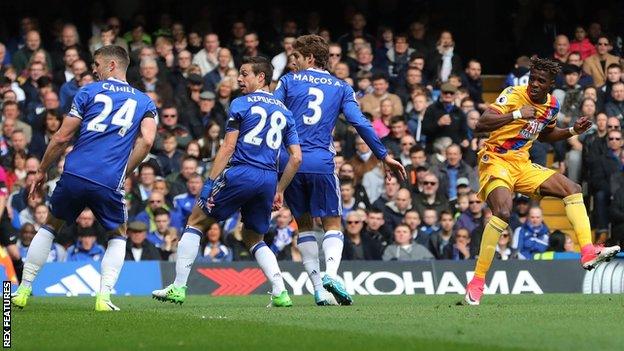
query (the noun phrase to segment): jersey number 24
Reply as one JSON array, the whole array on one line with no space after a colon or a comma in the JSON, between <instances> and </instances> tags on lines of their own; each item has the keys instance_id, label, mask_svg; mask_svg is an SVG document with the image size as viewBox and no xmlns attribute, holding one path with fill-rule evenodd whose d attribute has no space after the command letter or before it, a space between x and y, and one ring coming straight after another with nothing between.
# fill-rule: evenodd
<instances>
[{"instance_id":1,"label":"jersey number 24","mask_svg":"<svg viewBox=\"0 0 624 351\"><path fill-rule=\"evenodd\" d=\"M132 121L137 105L137 101L132 99L127 99L125 103L122 105L112 117L111 124L123 127L119 130L119 135L124 136L128 128L132 125ZM108 125L102 122L105 121L112 111L113 105L113 101L109 96L102 94L97 94L94 98L95 103L103 103L104 106L100 114L93 118L87 125L87 130L101 133L107 129Z\"/></svg>"}]
</instances>

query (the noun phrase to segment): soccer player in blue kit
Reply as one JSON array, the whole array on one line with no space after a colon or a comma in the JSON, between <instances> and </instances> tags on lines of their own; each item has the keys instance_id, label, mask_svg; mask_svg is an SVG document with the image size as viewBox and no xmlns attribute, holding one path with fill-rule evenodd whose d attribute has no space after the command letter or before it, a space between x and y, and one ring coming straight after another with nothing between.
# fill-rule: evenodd
<instances>
[{"instance_id":1,"label":"soccer player in blue kit","mask_svg":"<svg viewBox=\"0 0 624 351\"><path fill-rule=\"evenodd\" d=\"M268 231L272 209L281 209L285 190L301 164L301 152L297 132L291 112L267 90L274 70L268 60L262 57L251 57L245 59L241 65L238 80L241 90L245 95L235 99L231 103L224 141L215 158L209 177L189 218L177 250L176 271L175 281L163 289L153 291L152 296L158 300L182 304L186 297L186 285L191 268L199 249L201 238L212 223L225 220L240 209L244 227L243 241L253 255L272 285L271 305L278 307L292 307L292 302L286 290L281 272L274 253L263 241L263 235ZM286 147L290 156L278 184L277 160L282 144Z\"/></svg>"},{"instance_id":2,"label":"soccer player in blue kit","mask_svg":"<svg viewBox=\"0 0 624 351\"><path fill-rule=\"evenodd\" d=\"M46 261L55 236L65 222L73 223L85 207L89 207L110 236L107 248L101 262L101 283L95 306L95 311L116 311L120 309L110 301L110 295L121 271L125 256L127 211L124 202L123 184L125 179L147 155L155 139L157 110L149 97L125 82L129 58L127 52L119 46L109 45L94 51L94 72L100 80L81 88L75 96L70 112L64 119L60 128L51 139L36 175L36 180L30 190L30 196L41 192L46 181L48 168L66 151L76 131L80 131L72 150L66 157L64 170L50 199L50 212L46 224L39 229L28 250L21 283L12 299L13 304L21 308L25 306L32 291L32 283L40 269Z\"/></svg>"},{"instance_id":3,"label":"soccer player in blue kit","mask_svg":"<svg viewBox=\"0 0 624 351\"><path fill-rule=\"evenodd\" d=\"M388 155L386 149L375 134L370 122L364 117L355 98L354 91L346 82L335 77L325 70L329 55L329 46L322 37L315 35L305 35L298 38L293 45L292 57L297 70L282 77L279 81L274 93L292 112L296 122L303 158L302 165L285 193L285 200L296 219L300 230L299 237L297 242L305 268L313 284L315 292L315 301L317 305L328 305L332 303L325 296L323 288L330 292L341 305L352 305L352 299L344 287L336 278L341 259L343 247L343 234L341 230L341 215L342 210L339 184L335 172L333 139L332 134L338 115L341 111L371 149L374 155L383 162L387 173L396 172L404 179L406 175L405 170L401 164ZM321 279L320 272L318 244L313 229L312 217L320 217L325 231L322 246L325 258L325 274Z\"/></svg>"}]
</instances>

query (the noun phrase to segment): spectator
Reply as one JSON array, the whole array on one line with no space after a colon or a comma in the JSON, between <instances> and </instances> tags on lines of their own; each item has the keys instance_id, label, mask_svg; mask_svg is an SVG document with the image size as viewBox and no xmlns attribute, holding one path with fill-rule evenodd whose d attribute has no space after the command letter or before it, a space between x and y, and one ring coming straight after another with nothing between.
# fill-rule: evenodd
<instances>
[{"instance_id":1,"label":"spectator","mask_svg":"<svg viewBox=\"0 0 624 351\"><path fill-rule=\"evenodd\" d=\"M472 192L468 194L469 198L469 209L460 215L455 226L456 229L465 228L471 233L478 227L483 224L483 203L479 198L476 193Z\"/></svg>"},{"instance_id":2,"label":"spectator","mask_svg":"<svg viewBox=\"0 0 624 351\"><path fill-rule=\"evenodd\" d=\"M377 165L379 161L373 154L371 150L361 137L359 135L355 137L355 142L356 150L355 154L349 161L353 168L354 176L353 178L355 182L361 186L363 177L365 173L370 171L374 169Z\"/></svg>"},{"instance_id":3,"label":"spectator","mask_svg":"<svg viewBox=\"0 0 624 351\"><path fill-rule=\"evenodd\" d=\"M512 247L515 250L517 250L519 259L528 260L532 259L534 254L546 251L548 244L549 229L543 222L543 217L542 210L538 207L534 207L529 210L527 221L520 227L515 230Z\"/></svg>"},{"instance_id":4,"label":"spectator","mask_svg":"<svg viewBox=\"0 0 624 351\"><path fill-rule=\"evenodd\" d=\"M293 46L292 46L295 41L296 37L292 35L285 35L282 40L282 45L283 51L277 55L272 58L271 63L274 68L272 80L273 82L277 82L281 76L289 72L288 65L288 60L293 51ZM331 60L331 50L330 48L330 62Z\"/></svg>"},{"instance_id":5,"label":"spectator","mask_svg":"<svg viewBox=\"0 0 624 351\"><path fill-rule=\"evenodd\" d=\"M157 230L156 224L155 222L154 211L159 208L163 208L169 211L171 215L171 221L173 226L177 228L181 227L179 220L175 214L171 212L169 206L166 205L163 193L156 191L154 191L150 194L148 203L144 210L138 214L135 218L135 222L140 222L144 223L147 228L146 231L152 232Z\"/></svg>"},{"instance_id":6,"label":"spectator","mask_svg":"<svg viewBox=\"0 0 624 351\"><path fill-rule=\"evenodd\" d=\"M570 52L570 44L569 40L567 36L562 34L558 34L555 38L553 45L554 52L553 57L562 63L566 63Z\"/></svg>"},{"instance_id":7,"label":"spectator","mask_svg":"<svg viewBox=\"0 0 624 351\"><path fill-rule=\"evenodd\" d=\"M585 87L593 86L594 83L591 75L586 74L582 69L583 65L583 59L581 59L581 54L573 50L568 57L567 64L574 65L581 68L580 78L579 79L579 83L582 87L587 88ZM555 86L561 85L562 77L561 75L558 75L555 80Z\"/></svg>"},{"instance_id":8,"label":"spectator","mask_svg":"<svg viewBox=\"0 0 624 351\"><path fill-rule=\"evenodd\" d=\"M558 230L556 230L550 234L548 242L548 247L546 251L559 252L575 252L574 248L574 244L571 238L566 234Z\"/></svg>"},{"instance_id":9,"label":"spectator","mask_svg":"<svg viewBox=\"0 0 624 351\"><path fill-rule=\"evenodd\" d=\"M412 239L413 241L426 247L428 247L430 237L430 233L424 231L422 232L420 231L421 225L421 220L420 216L417 211L410 210L406 212L402 223L408 225L412 234Z\"/></svg>"},{"instance_id":10,"label":"spectator","mask_svg":"<svg viewBox=\"0 0 624 351\"><path fill-rule=\"evenodd\" d=\"M409 47L408 38L406 34L397 34L394 38L394 45L386 52L385 59L386 63L385 64L388 68L388 72L390 79L393 83L393 87L397 87L403 85L407 74L409 59L410 55L416 51Z\"/></svg>"},{"instance_id":11,"label":"spectator","mask_svg":"<svg viewBox=\"0 0 624 351\"><path fill-rule=\"evenodd\" d=\"M579 81L581 69L574 65L565 64L562 70L564 77L564 85L554 90L553 94L557 99L561 107L558 119L562 127L567 127L572 126L581 113L581 104L583 92Z\"/></svg>"},{"instance_id":12,"label":"spectator","mask_svg":"<svg viewBox=\"0 0 624 351\"><path fill-rule=\"evenodd\" d=\"M112 44L120 46L128 52L129 51L128 42L123 38L119 36L121 28L121 22L119 18L113 16L108 18L105 25L101 28L99 37L92 37L89 42L89 49L92 53L99 48L105 45L112 45Z\"/></svg>"},{"instance_id":13,"label":"spectator","mask_svg":"<svg viewBox=\"0 0 624 351\"><path fill-rule=\"evenodd\" d=\"M360 106L363 112L370 113L375 118L380 117L381 113L380 108L382 99L388 99L392 102L393 110L393 115L397 115L402 116L404 112L402 103L398 95L389 93L388 90L389 86L387 77L381 74L373 75L372 81L373 83L373 93L364 96L360 101Z\"/></svg>"},{"instance_id":14,"label":"spectator","mask_svg":"<svg viewBox=\"0 0 624 351\"><path fill-rule=\"evenodd\" d=\"M338 38L337 42L341 47L343 52L347 52L353 50L353 43L357 38L361 38L365 41L369 43L375 43L375 38L369 34L364 31L367 23L365 17L362 13L358 12L351 17L350 25L351 23L351 28L349 32L343 35Z\"/></svg>"},{"instance_id":15,"label":"spectator","mask_svg":"<svg viewBox=\"0 0 624 351\"><path fill-rule=\"evenodd\" d=\"M477 108L482 111L486 109L487 105L484 101L482 96L483 94L483 85L481 77L482 70L481 65L479 61L473 59L469 61L466 67L465 72L461 75L462 81L462 86L468 88L469 95L472 101L477 104Z\"/></svg>"},{"instance_id":16,"label":"spectator","mask_svg":"<svg viewBox=\"0 0 624 351\"><path fill-rule=\"evenodd\" d=\"M176 196L173 199L174 208L178 215L182 223L186 223L187 220L190 215L195 204L195 200L201 191L203 184L202 177L198 174L192 174L189 178L187 182L187 192Z\"/></svg>"},{"instance_id":17,"label":"spectator","mask_svg":"<svg viewBox=\"0 0 624 351\"><path fill-rule=\"evenodd\" d=\"M341 199L342 207L342 213L343 223L346 219L346 216L351 212L357 209L366 209L366 204L361 200L358 201L357 197L355 195L355 187L352 179L342 179L340 182Z\"/></svg>"},{"instance_id":18,"label":"spectator","mask_svg":"<svg viewBox=\"0 0 624 351\"><path fill-rule=\"evenodd\" d=\"M174 197L187 191L187 184L188 180L193 174L197 174L198 166L198 160L192 157L185 157L182 161L181 167L179 173L173 173L168 176L167 180L170 185L170 194Z\"/></svg>"},{"instance_id":19,"label":"spectator","mask_svg":"<svg viewBox=\"0 0 624 351\"><path fill-rule=\"evenodd\" d=\"M408 104L406 118L409 132L415 139L418 144L422 144L426 143L426 136L423 132L423 122L424 118L428 105L427 99L426 95L420 92L415 92L411 94L411 100ZM410 110L409 107L413 107Z\"/></svg>"},{"instance_id":20,"label":"spectator","mask_svg":"<svg viewBox=\"0 0 624 351\"><path fill-rule=\"evenodd\" d=\"M404 218L407 212L412 209L412 200L410 190L403 188L397 191L395 199L387 202L383 210L384 216L384 220L389 229L393 231L395 227L404 221Z\"/></svg>"},{"instance_id":21,"label":"spectator","mask_svg":"<svg viewBox=\"0 0 624 351\"><path fill-rule=\"evenodd\" d=\"M435 173L440 181L439 187L449 190L447 195L450 200L455 200L457 196L457 183L459 178L465 178L469 180L470 188L474 191L479 191L479 186L477 176L473 168L471 167L462 160L462 154L461 149L457 144L453 144L446 148L446 160L438 166L432 168L432 172Z\"/></svg>"},{"instance_id":22,"label":"spectator","mask_svg":"<svg viewBox=\"0 0 624 351\"><path fill-rule=\"evenodd\" d=\"M620 65L620 59L616 56L609 54L609 50L612 48L610 40L607 36L601 35L598 39L596 46L597 52L584 60L583 69L587 74L592 76L595 86L602 86L606 80L606 68L615 63Z\"/></svg>"},{"instance_id":23,"label":"spectator","mask_svg":"<svg viewBox=\"0 0 624 351\"><path fill-rule=\"evenodd\" d=\"M599 156L599 159L593 164L593 168L591 174L590 185L593 191L594 197L594 212L595 220L594 224L597 229L608 229L608 211L611 195L610 175L622 170L622 165L620 157L624 143L622 141L622 132L619 130L610 130L607 135L607 152Z\"/></svg>"},{"instance_id":24,"label":"spectator","mask_svg":"<svg viewBox=\"0 0 624 351\"><path fill-rule=\"evenodd\" d=\"M86 262L84 261L93 262L100 261L103 257L105 252L105 248L96 242L97 238L96 233L92 228L82 228L77 232L78 238L74 245L70 246L67 250L67 262L77 261Z\"/></svg>"},{"instance_id":25,"label":"spectator","mask_svg":"<svg viewBox=\"0 0 624 351\"><path fill-rule=\"evenodd\" d=\"M19 238L16 244L19 250L20 256L23 260L26 258L29 247L37 231L32 224L26 222L20 229L19 234ZM65 262L67 253L64 247L57 243L53 243L52 248L45 262Z\"/></svg>"},{"instance_id":26,"label":"spectator","mask_svg":"<svg viewBox=\"0 0 624 351\"><path fill-rule=\"evenodd\" d=\"M60 108L62 113L68 113L70 110L72 102L74 97L80 88L79 81L83 73L87 72L87 67L86 62L81 59L75 60L71 66L71 70L74 76L75 77L66 82L60 87L59 96Z\"/></svg>"},{"instance_id":27,"label":"spectator","mask_svg":"<svg viewBox=\"0 0 624 351\"><path fill-rule=\"evenodd\" d=\"M164 136L169 134L174 136L177 146L181 149L185 149L188 144L192 139L192 136L187 128L179 123L178 109L173 105L166 105L161 110L160 117L160 121L154 147L155 150L159 151L163 151Z\"/></svg>"},{"instance_id":28,"label":"spectator","mask_svg":"<svg viewBox=\"0 0 624 351\"><path fill-rule=\"evenodd\" d=\"M341 62L342 56L342 48L339 44L335 43L331 43L330 42L329 47L328 72L329 71L330 73L334 73L337 64Z\"/></svg>"},{"instance_id":29,"label":"spectator","mask_svg":"<svg viewBox=\"0 0 624 351\"><path fill-rule=\"evenodd\" d=\"M222 141L219 137L222 129L217 123L212 121L208 123L208 124L204 131L205 131L205 136L197 141L200 146L201 156L210 162L214 159L217 153Z\"/></svg>"},{"instance_id":30,"label":"spectator","mask_svg":"<svg viewBox=\"0 0 624 351\"><path fill-rule=\"evenodd\" d=\"M370 202L366 193L365 189L355 178L355 172L354 168L352 164L348 162L344 162L338 171L338 176L341 181L348 180L352 182L355 191L354 195L357 206L359 208L365 209L370 207Z\"/></svg>"},{"instance_id":31,"label":"spectator","mask_svg":"<svg viewBox=\"0 0 624 351\"><path fill-rule=\"evenodd\" d=\"M372 125L375 132L378 137L382 139L389 135L392 121L395 117L402 118L399 116L395 116L394 110L394 106L391 100L387 98L380 100L380 115L377 117L373 117L373 121ZM389 151L395 152L393 149Z\"/></svg>"},{"instance_id":32,"label":"spectator","mask_svg":"<svg viewBox=\"0 0 624 351\"><path fill-rule=\"evenodd\" d=\"M418 193L414 197L414 209L418 211L421 217L426 209L434 209L438 215L444 210L449 210L449 206L448 201L445 196L438 194L439 182L438 177L432 173L426 173L423 178L423 191Z\"/></svg>"},{"instance_id":33,"label":"spectator","mask_svg":"<svg viewBox=\"0 0 624 351\"><path fill-rule=\"evenodd\" d=\"M4 130L4 125L10 119L13 123L14 127L13 131L21 131L25 138L25 143L30 143L32 138L32 127L26 123L20 120L20 110L19 106L16 102L10 101L5 101L2 107L2 123L0 124L0 128ZM13 132L9 135L5 134L5 138L6 137L10 138Z\"/></svg>"},{"instance_id":34,"label":"spectator","mask_svg":"<svg viewBox=\"0 0 624 351\"><path fill-rule=\"evenodd\" d=\"M417 193L421 191L419 184L420 176L423 172L428 170L427 157L424 148L419 144L412 146L409 150L410 164L406 166L407 179L405 183L409 187L412 192Z\"/></svg>"},{"instance_id":35,"label":"spectator","mask_svg":"<svg viewBox=\"0 0 624 351\"><path fill-rule=\"evenodd\" d=\"M147 238L148 227L145 223L138 221L129 222L127 230L128 236L126 247L125 261L138 261L161 260L161 255L159 251Z\"/></svg>"},{"instance_id":36,"label":"spectator","mask_svg":"<svg viewBox=\"0 0 624 351\"><path fill-rule=\"evenodd\" d=\"M453 216L450 212L446 211L442 211L440 218L440 226L439 230L432 232L429 236L429 242L427 246L436 259L443 259L444 257L445 248L451 243L451 240L455 223Z\"/></svg>"},{"instance_id":37,"label":"spectator","mask_svg":"<svg viewBox=\"0 0 624 351\"><path fill-rule=\"evenodd\" d=\"M346 218L346 222L343 251L342 256L343 260L381 260L381 254L382 250L381 243L370 235L370 233L363 230L363 220L357 212L351 212Z\"/></svg>"},{"instance_id":38,"label":"spectator","mask_svg":"<svg viewBox=\"0 0 624 351\"><path fill-rule=\"evenodd\" d=\"M436 44L436 50L434 50L426 60L427 65L426 70L427 81L439 86L442 84L447 82L451 74L459 75L463 66L461 58L454 52L455 44L451 31L445 30L440 33L439 39Z\"/></svg>"},{"instance_id":39,"label":"spectator","mask_svg":"<svg viewBox=\"0 0 624 351\"><path fill-rule=\"evenodd\" d=\"M466 128L466 119L461 109L454 105L454 96L457 91L456 87L449 83L444 83L441 88L441 94L439 100L429 106L426 111L423 122L423 132L427 137L427 146L430 151L434 141L439 138L445 136L451 138L453 143L457 144L461 144L466 138L467 133Z\"/></svg>"},{"instance_id":40,"label":"spectator","mask_svg":"<svg viewBox=\"0 0 624 351\"><path fill-rule=\"evenodd\" d=\"M202 132L204 132L205 128L209 128L212 123L216 123L221 130L225 130L227 117L225 109L220 103L216 104L216 95L210 91L203 91L200 95L199 109L200 115L200 120L194 119L192 122L192 130L195 138L199 138L203 136Z\"/></svg>"},{"instance_id":41,"label":"spectator","mask_svg":"<svg viewBox=\"0 0 624 351\"><path fill-rule=\"evenodd\" d=\"M605 104L605 111L608 117L616 117L621 121L624 117L624 82L618 81L612 85L611 94L611 100Z\"/></svg>"},{"instance_id":42,"label":"spectator","mask_svg":"<svg viewBox=\"0 0 624 351\"><path fill-rule=\"evenodd\" d=\"M402 138L408 135L408 131L406 122L402 116L393 116L390 121L390 133L381 139L381 141L387 148L391 150L394 155L401 155L402 144ZM391 102L388 100L383 100L382 104L385 102ZM409 156L405 157L409 159Z\"/></svg>"},{"instance_id":43,"label":"spectator","mask_svg":"<svg viewBox=\"0 0 624 351\"><path fill-rule=\"evenodd\" d=\"M514 233L516 229L521 226L526 222L531 203L530 198L524 195L517 194L513 200L513 209L510 218L509 222L509 226Z\"/></svg>"},{"instance_id":44,"label":"spectator","mask_svg":"<svg viewBox=\"0 0 624 351\"><path fill-rule=\"evenodd\" d=\"M187 82L187 78L190 73L190 69L192 65L192 56L191 52L185 49L178 52L176 59L178 64L173 69L170 76L170 79L173 91L176 92L184 89Z\"/></svg>"},{"instance_id":45,"label":"spectator","mask_svg":"<svg viewBox=\"0 0 624 351\"><path fill-rule=\"evenodd\" d=\"M622 66L619 64L612 64L607 67L607 78L605 83L603 86L599 87L597 91L601 94L601 101L608 102L613 101L612 94L612 88L615 83L622 81Z\"/></svg>"},{"instance_id":46,"label":"spectator","mask_svg":"<svg viewBox=\"0 0 624 351\"><path fill-rule=\"evenodd\" d=\"M450 243L444 247L444 251L443 255L444 259L457 260L464 260L471 259L475 258L475 254L476 250L472 244L471 246L471 238L470 233L466 228L461 228L456 230L452 238Z\"/></svg>"},{"instance_id":47,"label":"spectator","mask_svg":"<svg viewBox=\"0 0 624 351\"><path fill-rule=\"evenodd\" d=\"M365 233L371 237L374 240L380 243L382 247L386 247L392 240L392 231L385 225L385 221L383 217L383 212L374 208L372 208L367 211L366 222L366 226Z\"/></svg>"},{"instance_id":48,"label":"spectator","mask_svg":"<svg viewBox=\"0 0 624 351\"><path fill-rule=\"evenodd\" d=\"M154 221L156 225L156 230L148 233L146 239L161 251L162 259L166 261L168 257L172 252L175 252L173 245L177 242L179 236L177 229L170 226L171 222L171 217L169 211L163 208L158 208L154 210Z\"/></svg>"},{"instance_id":49,"label":"spectator","mask_svg":"<svg viewBox=\"0 0 624 351\"><path fill-rule=\"evenodd\" d=\"M204 83L203 88L214 92L218 83L221 82L226 75L228 70L233 67L233 59L231 51L227 48L222 48L218 50L217 59L217 65L213 69L203 76Z\"/></svg>"},{"instance_id":50,"label":"spectator","mask_svg":"<svg viewBox=\"0 0 624 351\"><path fill-rule=\"evenodd\" d=\"M36 230L38 225L35 222L36 210L39 205L43 204L43 201L45 194L36 192L29 195L26 202L27 206L20 211L18 215L13 217L13 227L16 229L20 228L23 224L30 223L36 226Z\"/></svg>"},{"instance_id":51,"label":"spectator","mask_svg":"<svg viewBox=\"0 0 624 351\"><path fill-rule=\"evenodd\" d=\"M214 33L209 33L204 35L203 40L203 49L202 49L194 55L192 63L198 65L201 70L201 75L204 76L216 68L218 64L218 53L220 50L220 43L218 35ZM232 61L232 66L229 67L234 67Z\"/></svg>"},{"instance_id":52,"label":"spectator","mask_svg":"<svg viewBox=\"0 0 624 351\"><path fill-rule=\"evenodd\" d=\"M25 38L25 45L20 49L12 55L12 64L14 68L17 72L22 72L27 66L30 60L32 55L38 50L42 49L42 44L40 34L37 30L31 30L26 33ZM51 59L48 53L45 51L45 61L47 64L47 70L50 71L52 70Z\"/></svg>"},{"instance_id":53,"label":"spectator","mask_svg":"<svg viewBox=\"0 0 624 351\"><path fill-rule=\"evenodd\" d=\"M77 45L71 45L64 49L62 60L62 65L59 69L55 70L53 77L53 81L55 86L59 87L63 84L70 81L75 77L71 69L73 62L81 58L80 57Z\"/></svg>"},{"instance_id":54,"label":"spectator","mask_svg":"<svg viewBox=\"0 0 624 351\"><path fill-rule=\"evenodd\" d=\"M159 79L158 75L159 71L159 67L157 61L151 58L146 58L141 60L140 67L140 79L133 84L136 88L143 92L156 92L165 104L173 102L173 91L170 85L167 81Z\"/></svg>"},{"instance_id":55,"label":"spectator","mask_svg":"<svg viewBox=\"0 0 624 351\"><path fill-rule=\"evenodd\" d=\"M529 78L529 70L530 60L528 56L519 56L516 60L513 71L506 76L504 87L512 86L527 85Z\"/></svg>"},{"instance_id":56,"label":"spectator","mask_svg":"<svg viewBox=\"0 0 624 351\"><path fill-rule=\"evenodd\" d=\"M34 155L41 159L42 159L48 144L53 136L59 129L62 123L62 116L55 110L50 110L46 112L45 118L43 121L43 131L35 131L30 146L30 152Z\"/></svg>"},{"instance_id":57,"label":"spectator","mask_svg":"<svg viewBox=\"0 0 624 351\"><path fill-rule=\"evenodd\" d=\"M405 166L407 166L411 165L410 150L412 147L416 145L416 142L413 136L407 134L401 138L400 143L400 148L401 146L399 157L400 158L400 162Z\"/></svg>"},{"instance_id":58,"label":"spectator","mask_svg":"<svg viewBox=\"0 0 624 351\"><path fill-rule=\"evenodd\" d=\"M288 252L281 253L285 250L289 251L291 245L296 238L297 232L296 227L292 226L293 218L291 211L287 208L284 207L276 212L275 224L274 228L271 228L265 237L265 241L270 248L278 257L288 255Z\"/></svg>"},{"instance_id":59,"label":"spectator","mask_svg":"<svg viewBox=\"0 0 624 351\"><path fill-rule=\"evenodd\" d=\"M394 231L394 243L385 248L382 259L385 261L405 261L428 260L434 259L434 257L428 249L422 245L419 244L412 241L412 237L408 226L404 224L399 224Z\"/></svg>"},{"instance_id":60,"label":"spectator","mask_svg":"<svg viewBox=\"0 0 624 351\"><path fill-rule=\"evenodd\" d=\"M580 55L580 59L584 60L592 55L596 54L596 49L594 45L590 42L586 31L584 27L578 24L575 29L574 40L570 44L569 52L578 52Z\"/></svg>"},{"instance_id":61,"label":"spectator","mask_svg":"<svg viewBox=\"0 0 624 351\"><path fill-rule=\"evenodd\" d=\"M163 142L163 151L158 155L157 159L162 175L166 177L173 173L178 173L180 170L181 161L184 155L184 153L177 148L177 143L176 136L171 133L167 132L162 136Z\"/></svg>"},{"instance_id":62,"label":"spectator","mask_svg":"<svg viewBox=\"0 0 624 351\"><path fill-rule=\"evenodd\" d=\"M66 247L76 242L80 232L87 231L95 233L98 243L102 244L108 242L108 236L105 230L97 221L93 213L89 208L85 208L76 219L75 223L68 223L60 230L55 239L58 243Z\"/></svg>"},{"instance_id":63,"label":"spectator","mask_svg":"<svg viewBox=\"0 0 624 351\"><path fill-rule=\"evenodd\" d=\"M424 235L429 236L440 229L438 222L439 215L437 213L434 209L425 209L424 211L422 224L419 229L419 232Z\"/></svg>"},{"instance_id":64,"label":"spectator","mask_svg":"<svg viewBox=\"0 0 624 351\"><path fill-rule=\"evenodd\" d=\"M495 259L506 260L517 258L516 251L511 248L511 242L509 230L505 229L500 234L496 249L495 255Z\"/></svg>"},{"instance_id":65,"label":"spectator","mask_svg":"<svg viewBox=\"0 0 624 351\"><path fill-rule=\"evenodd\" d=\"M220 262L231 262L233 259L233 251L223 243L222 232L221 228L218 223L213 223L209 228L202 239L199 255L197 257L196 261L199 262L215 263Z\"/></svg>"},{"instance_id":66,"label":"spectator","mask_svg":"<svg viewBox=\"0 0 624 351\"><path fill-rule=\"evenodd\" d=\"M386 179L383 163L379 162L376 168L366 173L363 178L362 184L366 190L369 200L372 201L372 207L382 211L385 206L386 202L391 201L395 198L396 194L400 188L398 180L394 175ZM379 188L383 183L383 191Z\"/></svg>"}]
</instances>

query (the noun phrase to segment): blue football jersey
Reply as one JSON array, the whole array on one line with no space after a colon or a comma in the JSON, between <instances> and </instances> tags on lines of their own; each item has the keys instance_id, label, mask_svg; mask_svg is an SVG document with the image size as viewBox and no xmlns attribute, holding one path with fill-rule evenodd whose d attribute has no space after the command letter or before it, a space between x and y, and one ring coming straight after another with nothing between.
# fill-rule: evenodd
<instances>
[{"instance_id":1,"label":"blue football jersey","mask_svg":"<svg viewBox=\"0 0 624 351\"><path fill-rule=\"evenodd\" d=\"M380 159L384 158L388 152L374 132L371 123L363 116L355 97L353 89L344 81L337 78L326 71L311 68L297 72L291 72L281 78L273 95L282 101L293 114L302 149L303 161L298 173L307 173L330 174L335 170L334 159L335 153L332 134L338 115L342 112L349 123L355 127L358 133L370 147L375 156ZM281 169L285 168L285 162L280 162Z\"/></svg>"},{"instance_id":2,"label":"blue football jersey","mask_svg":"<svg viewBox=\"0 0 624 351\"><path fill-rule=\"evenodd\" d=\"M157 109L149 97L137 89L133 88L126 82L114 79L109 79L92 83L80 89L74 98L69 115L78 118L82 119L79 134L71 152L67 156L64 168L64 172L71 174L112 189L118 190L122 188L127 165L143 117L157 118Z\"/></svg>"},{"instance_id":3,"label":"blue football jersey","mask_svg":"<svg viewBox=\"0 0 624 351\"><path fill-rule=\"evenodd\" d=\"M259 90L233 100L230 106L229 117L226 132L238 130L239 134L235 150L230 161L230 165L247 164L263 169L277 171L277 161L282 145L287 146L299 144L297 132L291 112L269 92Z\"/></svg>"}]
</instances>

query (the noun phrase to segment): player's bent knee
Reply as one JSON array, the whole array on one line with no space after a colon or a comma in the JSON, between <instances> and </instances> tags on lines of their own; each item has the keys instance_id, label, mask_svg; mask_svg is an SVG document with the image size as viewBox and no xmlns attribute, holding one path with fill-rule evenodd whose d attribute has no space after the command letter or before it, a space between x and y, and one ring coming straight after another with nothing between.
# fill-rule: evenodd
<instances>
[{"instance_id":1,"label":"player's bent knee","mask_svg":"<svg viewBox=\"0 0 624 351\"><path fill-rule=\"evenodd\" d=\"M493 208L492 210L492 214L502 220L508 223L511 215L511 208L510 208L506 206L501 206L503 207Z\"/></svg>"}]
</instances>

